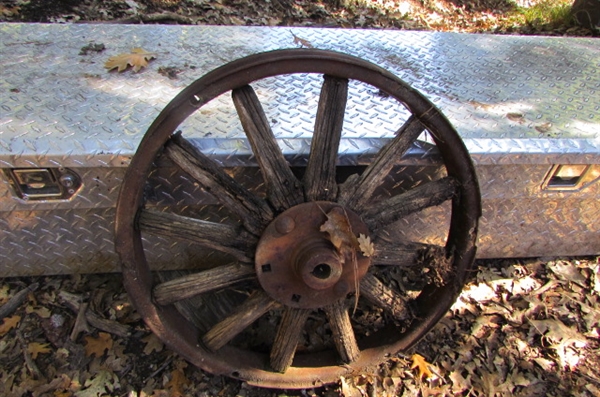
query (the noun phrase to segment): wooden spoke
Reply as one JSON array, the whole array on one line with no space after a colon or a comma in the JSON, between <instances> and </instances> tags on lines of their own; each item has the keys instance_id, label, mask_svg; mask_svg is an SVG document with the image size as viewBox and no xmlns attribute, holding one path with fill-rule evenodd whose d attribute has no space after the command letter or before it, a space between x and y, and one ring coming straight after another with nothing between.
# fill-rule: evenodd
<instances>
[{"instance_id":1,"label":"wooden spoke","mask_svg":"<svg viewBox=\"0 0 600 397\"><path fill-rule=\"evenodd\" d=\"M433 247L443 249L443 247L415 242L406 243L400 242L389 242L378 239L374 242L376 249L376 253L372 260L374 265L388 265L404 267L408 267L416 265L418 262L419 257L422 252Z\"/></svg>"},{"instance_id":2,"label":"wooden spoke","mask_svg":"<svg viewBox=\"0 0 600 397\"><path fill-rule=\"evenodd\" d=\"M284 312L270 353L270 362L271 366L275 371L283 373L291 366L297 346L301 339L304 325L311 310L292 308L288 307Z\"/></svg>"},{"instance_id":3,"label":"wooden spoke","mask_svg":"<svg viewBox=\"0 0 600 397\"><path fill-rule=\"evenodd\" d=\"M303 181L305 195L307 201L325 200L330 201L335 199L337 195L337 187L335 179L335 171L339 145L343 123L348 91L348 80L325 75L320 97L316 118L309 159Z\"/></svg>"},{"instance_id":4,"label":"wooden spoke","mask_svg":"<svg viewBox=\"0 0 600 397\"><path fill-rule=\"evenodd\" d=\"M261 170L265 183L269 200L278 212L282 211L304 201L304 197L300 182L294 176L277 143L268 121L257 96L252 87L247 85L232 91L232 96L239 118L249 140Z\"/></svg>"},{"instance_id":5,"label":"wooden spoke","mask_svg":"<svg viewBox=\"0 0 600 397\"><path fill-rule=\"evenodd\" d=\"M230 225L210 222L174 214L151 209L142 209L138 218L138 224L141 230L153 234L182 239L190 241L218 251L226 253L231 255L242 262L251 263L253 255L253 249L257 242L257 238L249 233L244 233L239 230L240 228Z\"/></svg>"},{"instance_id":6,"label":"wooden spoke","mask_svg":"<svg viewBox=\"0 0 600 397\"><path fill-rule=\"evenodd\" d=\"M258 236L273 217L273 212L266 202L246 189L227 174L210 159L179 134L175 134L167 144L165 148L165 153L175 164L201 184L203 188L212 194L230 210L241 218L246 229Z\"/></svg>"},{"instance_id":7,"label":"wooden spoke","mask_svg":"<svg viewBox=\"0 0 600 397\"><path fill-rule=\"evenodd\" d=\"M214 326L206 333L202 339L203 343L209 350L214 351L218 350L230 341L260 317L279 304L271 298L262 290L257 290L251 294L249 298L230 315L226 318Z\"/></svg>"},{"instance_id":8,"label":"wooden spoke","mask_svg":"<svg viewBox=\"0 0 600 397\"><path fill-rule=\"evenodd\" d=\"M230 264L183 276L158 284L153 291L154 300L161 305L166 305L201 294L206 292L218 290L232 285L239 282L255 278L255 269L252 265Z\"/></svg>"},{"instance_id":9,"label":"wooden spoke","mask_svg":"<svg viewBox=\"0 0 600 397\"><path fill-rule=\"evenodd\" d=\"M399 195L372 205L366 210L362 214L364 222L368 225L371 230L382 228L404 217L429 207L439 205L445 201L453 197L457 191L458 183L453 177L445 177L438 180L424 184Z\"/></svg>"},{"instance_id":10,"label":"wooden spoke","mask_svg":"<svg viewBox=\"0 0 600 397\"><path fill-rule=\"evenodd\" d=\"M351 363L358 359L360 353L351 324L349 314L343 299L333 304L324 308L327 315L336 348L343 362L347 363Z\"/></svg>"},{"instance_id":11,"label":"wooden spoke","mask_svg":"<svg viewBox=\"0 0 600 397\"><path fill-rule=\"evenodd\" d=\"M369 201L369 200L375 190L410 146L424 130L422 123L413 115L408 120L399 130L396 137L383 148L380 151L375 159L360 176L350 177L344 184L340 186L340 192L338 201L343 205L348 207L360 213Z\"/></svg>"},{"instance_id":12,"label":"wooden spoke","mask_svg":"<svg viewBox=\"0 0 600 397\"><path fill-rule=\"evenodd\" d=\"M404 298L394 290L384 284L375 276L371 274L367 274L362 278L360 285L360 294L372 303L380 307L391 314L396 320L403 320L410 317L410 311Z\"/></svg>"}]
</instances>

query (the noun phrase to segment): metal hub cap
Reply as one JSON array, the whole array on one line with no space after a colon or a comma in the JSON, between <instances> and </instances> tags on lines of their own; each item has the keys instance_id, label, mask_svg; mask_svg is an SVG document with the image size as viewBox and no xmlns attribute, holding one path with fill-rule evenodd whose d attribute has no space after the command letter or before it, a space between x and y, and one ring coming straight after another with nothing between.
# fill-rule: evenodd
<instances>
[{"instance_id":1,"label":"metal hub cap","mask_svg":"<svg viewBox=\"0 0 600 397\"><path fill-rule=\"evenodd\" d=\"M370 259L355 250L338 251L326 232L321 231L321 227L327 222L327 213L337 211L347 217L353 233L357 236L362 233L368 236L368 228L355 213L331 202L311 202L295 206L280 214L265 230L258 244L255 259L255 266L259 282L265 291L274 299L285 305L297 308L314 309L329 305L355 290L355 285L362 279L370 264Z\"/></svg>"}]
</instances>

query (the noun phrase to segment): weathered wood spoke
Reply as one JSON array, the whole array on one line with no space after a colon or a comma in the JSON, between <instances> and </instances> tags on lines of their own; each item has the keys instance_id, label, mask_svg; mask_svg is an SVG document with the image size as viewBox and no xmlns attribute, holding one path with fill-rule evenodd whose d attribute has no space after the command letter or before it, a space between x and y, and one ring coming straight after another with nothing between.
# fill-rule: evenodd
<instances>
[{"instance_id":1,"label":"weathered wood spoke","mask_svg":"<svg viewBox=\"0 0 600 397\"><path fill-rule=\"evenodd\" d=\"M376 249L375 255L372 259L374 265L389 265L403 267L409 267L417 265L420 254L425 250L434 248L439 249L443 249L443 247L427 244L415 242L405 242L387 241L380 239L376 239L374 242Z\"/></svg>"},{"instance_id":2,"label":"weathered wood spoke","mask_svg":"<svg viewBox=\"0 0 600 397\"><path fill-rule=\"evenodd\" d=\"M370 229L374 230L382 228L404 217L429 207L436 206L451 198L456 194L458 186L457 180L451 177L445 177L438 180L426 183L399 195L395 196L372 205L362 213L363 219Z\"/></svg>"},{"instance_id":3,"label":"weathered wood spoke","mask_svg":"<svg viewBox=\"0 0 600 397\"><path fill-rule=\"evenodd\" d=\"M262 290L257 290L251 294L249 298L232 313L226 318L214 326L206 333L202 339L203 343L209 350L214 351L218 350L230 341L260 317L279 304L271 298Z\"/></svg>"},{"instance_id":4,"label":"weathered wood spoke","mask_svg":"<svg viewBox=\"0 0 600 397\"><path fill-rule=\"evenodd\" d=\"M165 153L175 164L201 184L204 189L212 194L231 211L239 216L247 230L255 234L259 235L273 217L273 212L266 202L246 189L232 178L221 168L179 134L175 134L165 147Z\"/></svg>"},{"instance_id":5,"label":"weathered wood spoke","mask_svg":"<svg viewBox=\"0 0 600 397\"><path fill-rule=\"evenodd\" d=\"M285 372L291 366L297 346L301 339L304 325L311 310L292 308L288 307L284 312L280 322L270 355L270 364L273 369L278 372Z\"/></svg>"},{"instance_id":6,"label":"weathered wood spoke","mask_svg":"<svg viewBox=\"0 0 600 397\"><path fill-rule=\"evenodd\" d=\"M251 145L261 170L265 183L269 200L278 212L282 211L304 201L304 195L300 183L293 174L278 145L256 94L251 86L245 86L232 91L233 101L242 125Z\"/></svg>"},{"instance_id":7,"label":"weathered wood spoke","mask_svg":"<svg viewBox=\"0 0 600 397\"><path fill-rule=\"evenodd\" d=\"M334 342L342 361L346 363L351 363L358 359L360 353L352 327L347 307L343 299L337 302L324 308L330 325Z\"/></svg>"},{"instance_id":8,"label":"weathered wood spoke","mask_svg":"<svg viewBox=\"0 0 600 397\"><path fill-rule=\"evenodd\" d=\"M183 276L158 284L153 290L153 296L155 301L161 305L166 305L207 292L214 291L231 286L239 282L252 279L256 276L254 267L250 265L230 264Z\"/></svg>"},{"instance_id":9,"label":"weathered wood spoke","mask_svg":"<svg viewBox=\"0 0 600 397\"><path fill-rule=\"evenodd\" d=\"M141 209L138 219L138 225L142 231L157 235L187 240L215 250L229 254L243 262L252 263L253 251L258 239L247 232L243 232L240 228L230 225L205 221L175 214L151 209Z\"/></svg>"},{"instance_id":10,"label":"weathered wood spoke","mask_svg":"<svg viewBox=\"0 0 600 397\"><path fill-rule=\"evenodd\" d=\"M308 164L303 180L305 196L307 201L334 200L337 195L337 186L335 180L335 170L347 99L348 87L348 80L325 75L319 101Z\"/></svg>"},{"instance_id":11,"label":"weathered wood spoke","mask_svg":"<svg viewBox=\"0 0 600 397\"><path fill-rule=\"evenodd\" d=\"M375 159L360 176L355 176L351 177L341 186L338 201L342 204L358 212L361 212L370 199L374 191L383 181L397 162L424 130L424 126L414 114L407 121L398 131L396 137L383 148L379 152Z\"/></svg>"},{"instance_id":12,"label":"weathered wood spoke","mask_svg":"<svg viewBox=\"0 0 600 397\"><path fill-rule=\"evenodd\" d=\"M367 274L362 278L360 285L360 290L361 296L378 306L392 315L397 320L403 320L410 317L410 311L404 298L397 292L384 284L375 276L371 274Z\"/></svg>"}]
</instances>

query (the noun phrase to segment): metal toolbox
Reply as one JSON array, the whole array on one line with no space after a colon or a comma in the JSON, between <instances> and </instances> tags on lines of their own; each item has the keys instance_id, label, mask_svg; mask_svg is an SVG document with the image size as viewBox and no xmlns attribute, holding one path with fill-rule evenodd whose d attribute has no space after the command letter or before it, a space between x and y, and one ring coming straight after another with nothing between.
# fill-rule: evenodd
<instances>
[{"instance_id":1,"label":"metal toolbox","mask_svg":"<svg viewBox=\"0 0 600 397\"><path fill-rule=\"evenodd\" d=\"M600 52L597 39L499 36L427 32L250 27L0 24L0 276L119 271L114 247L114 208L123 175L146 129L170 99L197 78L220 65L249 54L301 45L338 51L364 58L390 71L427 96L447 116L463 138L475 164L482 195L483 215L480 222L478 258L600 254ZM320 85L314 76L269 80L256 87L286 157L292 166L304 166ZM351 85L346 120L340 149L339 166L362 167L395 134L389 119L405 117L403 108L389 104L385 96L365 85ZM215 100L182 126L196 145L250 185L260 189L260 176L242 129L235 117L229 97ZM181 206L213 218L221 214L213 198L173 166L159 163L147 190L148 202L156 207ZM394 190L430 177L438 172L436 149L424 136L396 166L387 187ZM143 242L155 269L183 268L204 254L191 244L168 242L154 236ZM400 220L394 231L408 238L436 242L447 217L443 207L430 209L424 216ZM156 54L156 59L138 73L108 73L102 66L109 56L129 51L137 46ZM81 51L90 42L106 46L103 52Z\"/></svg>"}]
</instances>

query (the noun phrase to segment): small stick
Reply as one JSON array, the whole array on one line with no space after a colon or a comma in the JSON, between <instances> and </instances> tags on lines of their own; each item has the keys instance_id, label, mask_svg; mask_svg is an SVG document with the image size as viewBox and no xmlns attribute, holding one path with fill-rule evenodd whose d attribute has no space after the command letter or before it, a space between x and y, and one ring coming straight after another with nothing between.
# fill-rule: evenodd
<instances>
[{"instance_id":1,"label":"small stick","mask_svg":"<svg viewBox=\"0 0 600 397\"><path fill-rule=\"evenodd\" d=\"M16 335L20 343L24 357L27 367L31 374L34 379L41 379L45 377L43 375L37 366L35 362L29 353L27 349L27 344L21 331L22 330L17 330Z\"/></svg>"},{"instance_id":2,"label":"small stick","mask_svg":"<svg viewBox=\"0 0 600 397\"><path fill-rule=\"evenodd\" d=\"M29 293L35 291L39 287L39 283L34 283L18 292L5 304L0 307L0 321L11 314L18 309L19 306L26 300Z\"/></svg>"},{"instance_id":3,"label":"small stick","mask_svg":"<svg viewBox=\"0 0 600 397\"><path fill-rule=\"evenodd\" d=\"M89 303L81 301L79 308L76 319L70 338L71 341L75 342L80 333L83 332L89 333L90 329L86 319L86 313Z\"/></svg>"},{"instance_id":4,"label":"small stick","mask_svg":"<svg viewBox=\"0 0 600 397\"><path fill-rule=\"evenodd\" d=\"M131 335L131 327L100 316L88 307L88 308L85 312L85 319L89 325L100 330L122 337L127 337ZM79 303L82 298L80 295L73 294L65 291L61 291L59 296L65 305L66 306L75 312L79 313Z\"/></svg>"},{"instance_id":5,"label":"small stick","mask_svg":"<svg viewBox=\"0 0 600 397\"><path fill-rule=\"evenodd\" d=\"M154 372L147 377L143 382L144 383L148 382L149 380L153 378L161 372L169 365L170 365L173 360L174 360L174 356L172 356L162 365Z\"/></svg>"}]
</instances>

